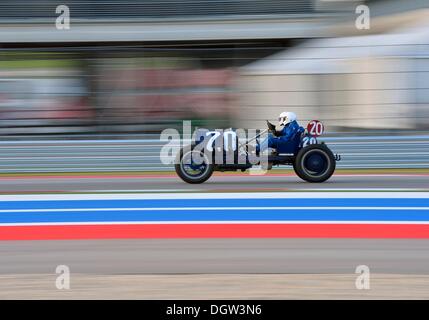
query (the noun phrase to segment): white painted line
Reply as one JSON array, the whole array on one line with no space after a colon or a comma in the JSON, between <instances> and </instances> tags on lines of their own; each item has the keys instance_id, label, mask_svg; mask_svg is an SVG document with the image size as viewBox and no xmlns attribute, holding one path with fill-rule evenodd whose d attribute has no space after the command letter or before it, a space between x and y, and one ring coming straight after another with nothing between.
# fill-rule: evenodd
<instances>
[{"instance_id":1,"label":"white painted line","mask_svg":"<svg viewBox=\"0 0 429 320\"><path fill-rule=\"evenodd\" d=\"M374 177L389 177L393 178L398 177L429 177L429 174L423 174L419 173L413 174L346 174L338 173L336 174L334 173L333 177L357 177L361 178Z\"/></svg>"},{"instance_id":2,"label":"white painted line","mask_svg":"<svg viewBox=\"0 0 429 320\"><path fill-rule=\"evenodd\" d=\"M40 201L93 200L157 200L180 199L271 199L276 198L283 199L301 199L316 198L325 199L348 198L408 198L406 199L420 198L429 199L429 192L405 192L401 193L395 192L268 192L261 192L235 193L231 192L229 193L164 193L142 194L135 193L123 194L54 194L10 195L0 195L0 201Z\"/></svg>"},{"instance_id":3,"label":"white painted line","mask_svg":"<svg viewBox=\"0 0 429 320\"><path fill-rule=\"evenodd\" d=\"M333 221L305 220L301 221L295 220L275 220L269 221L265 220L261 221L236 220L232 221L225 221L221 220L217 221L205 221L199 220L201 221L118 221L82 222L59 222L15 223L0 223L0 227L25 226L54 226L77 225L169 225L194 224L198 225L211 224L228 224L232 225L237 224L322 224L352 224L377 225L381 224L396 225L429 225L429 221L341 221Z\"/></svg>"},{"instance_id":4,"label":"white painted line","mask_svg":"<svg viewBox=\"0 0 429 320\"><path fill-rule=\"evenodd\" d=\"M281 190L285 190L288 192L300 192L300 190L305 190L305 192L309 192L334 191L338 192L353 191L383 191L387 192L392 191L417 192L429 192L429 185L428 188L364 188L327 188L311 189L307 188L303 189L285 188L279 187L275 189ZM186 193L193 192L197 192L201 190L195 189L122 189L113 190L115 189L110 189L108 190L90 190L91 193L149 193L160 193L179 192ZM89 190L71 190L70 193L87 193ZM257 188L254 189L258 191L259 192ZM274 190L271 187L270 190ZM253 190L253 189L249 189L249 191Z\"/></svg>"},{"instance_id":5,"label":"white painted line","mask_svg":"<svg viewBox=\"0 0 429 320\"><path fill-rule=\"evenodd\" d=\"M150 208L146 207L140 208L85 208L43 209L22 209L0 210L0 213L17 213L40 212L92 212L115 211L216 211L231 210L235 211L244 210L326 210L372 210L383 211L390 210L394 211L411 210L425 211L429 210L429 207L331 207L307 207L269 206L267 207L263 206L259 207L255 206L253 207L162 207Z\"/></svg>"},{"instance_id":6,"label":"white painted line","mask_svg":"<svg viewBox=\"0 0 429 320\"><path fill-rule=\"evenodd\" d=\"M425 189L426 188L324 188L322 189L305 189L306 192L314 191L315 192L320 192L321 190L326 191L334 191L339 192L352 191L356 192L357 191L383 191L387 192L392 191L416 192L429 192L429 188ZM299 189L290 189L287 191L299 191Z\"/></svg>"},{"instance_id":7,"label":"white painted line","mask_svg":"<svg viewBox=\"0 0 429 320\"><path fill-rule=\"evenodd\" d=\"M138 193L142 192L149 193L158 193L179 192L197 192L200 190L196 189L134 189L122 190L120 189L114 190L109 189L108 192L111 193L117 193L115 192L122 193L134 193L138 192ZM90 190L90 192L97 193L106 193L106 190ZM87 190L74 190L70 192L81 192L86 193L89 191ZM416 189L416 191L419 191L420 189Z\"/></svg>"}]
</instances>

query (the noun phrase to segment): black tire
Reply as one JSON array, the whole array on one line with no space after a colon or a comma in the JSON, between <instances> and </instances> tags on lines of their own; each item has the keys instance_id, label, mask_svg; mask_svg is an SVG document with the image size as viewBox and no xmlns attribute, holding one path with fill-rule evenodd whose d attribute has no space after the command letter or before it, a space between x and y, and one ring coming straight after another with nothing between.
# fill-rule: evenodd
<instances>
[{"instance_id":1,"label":"black tire","mask_svg":"<svg viewBox=\"0 0 429 320\"><path fill-rule=\"evenodd\" d=\"M329 179L335 171L336 163L334 155L330 149L324 144L313 144L308 146L301 149L298 153L296 157L294 162L293 167L297 175L302 179L306 181L311 182L318 183L323 182Z\"/></svg>"},{"instance_id":2,"label":"black tire","mask_svg":"<svg viewBox=\"0 0 429 320\"><path fill-rule=\"evenodd\" d=\"M180 150L176 157L175 166L175 170L178 176L184 181L191 184L199 184L204 182L210 178L213 173L214 169L213 161L206 156L204 156L204 152L201 150L194 150L194 146L190 147L192 148L186 147ZM185 168L185 164L181 162L186 155L191 152L198 152L208 160L203 162L206 166L203 172L192 175L187 172Z\"/></svg>"},{"instance_id":3,"label":"black tire","mask_svg":"<svg viewBox=\"0 0 429 320\"><path fill-rule=\"evenodd\" d=\"M297 176L303 180L305 180L303 176L301 176L299 169L298 171L296 165L296 161L294 161L293 164L293 168Z\"/></svg>"}]
</instances>

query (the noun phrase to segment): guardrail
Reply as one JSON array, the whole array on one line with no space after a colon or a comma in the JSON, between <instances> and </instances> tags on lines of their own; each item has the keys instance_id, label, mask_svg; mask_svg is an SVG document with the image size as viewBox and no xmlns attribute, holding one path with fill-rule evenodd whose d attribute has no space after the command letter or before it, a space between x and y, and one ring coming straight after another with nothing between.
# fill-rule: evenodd
<instances>
[{"instance_id":1,"label":"guardrail","mask_svg":"<svg viewBox=\"0 0 429 320\"><path fill-rule=\"evenodd\" d=\"M310 13L314 11L313 1L309 0L255 0L251 1L239 0L217 0L213 1L199 0L174 0L164 1L142 0L125 0L121 1L103 0L68 0L65 4L70 8L71 14L73 19L86 19L90 20L105 19L110 19L157 18L169 18L173 17L243 15L252 15L256 14L263 15L271 14L300 13ZM55 10L56 6L63 3L52 0L46 0L42 2L37 2L30 0L5 0L0 5L0 21L4 19L20 19L22 20L47 18L55 18Z\"/></svg>"},{"instance_id":2,"label":"guardrail","mask_svg":"<svg viewBox=\"0 0 429 320\"><path fill-rule=\"evenodd\" d=\"M51 172L102 172L135 171L173 171L173 165L163 165L160 160L160 151L165 142L145 135L142 139L112 140L51 140L29 141L0 141L0 173ZM327 137L323 139L335 153L341 154L342 160L338 163L337 168L429 168L429 135L421 135L417 136L408 136L380 137L374 136L356 137Z\"/></svg>"}]
</instances>

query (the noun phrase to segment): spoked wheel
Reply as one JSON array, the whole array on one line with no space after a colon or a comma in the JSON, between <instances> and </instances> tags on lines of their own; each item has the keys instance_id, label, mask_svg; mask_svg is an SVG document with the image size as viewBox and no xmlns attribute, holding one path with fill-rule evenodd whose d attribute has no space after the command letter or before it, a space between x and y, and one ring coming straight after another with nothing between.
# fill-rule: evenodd
<instances>
[{"instance_id":1,"label":"spoked wheel","mask_svg":"<svg viewBox=\"0 0 429 320\"><path fill-rule=\"evenodd\" d=\"M195 184L202 183L209 179L212 174L214 169L213 165L208 156L202 151L193 150L188 148L185 152L184 149L180 151L176 160L175 170L179 177L184 181L188 183Z\"/></svg>"},{"instance_id":2,"label":"spoked wheel","mask_svg":"<svg viewBox=\"0 0 429 320\"><path fill-rule=\"evenodd\" d=\"M295 161L293 166L296 173L300 178L306 181L311 182L321 182L325 181L331 177L335 170L335 158L332 152L326 145L322 144L313 144L301 149L296 156Z\"/></svg>"}]
</instances>

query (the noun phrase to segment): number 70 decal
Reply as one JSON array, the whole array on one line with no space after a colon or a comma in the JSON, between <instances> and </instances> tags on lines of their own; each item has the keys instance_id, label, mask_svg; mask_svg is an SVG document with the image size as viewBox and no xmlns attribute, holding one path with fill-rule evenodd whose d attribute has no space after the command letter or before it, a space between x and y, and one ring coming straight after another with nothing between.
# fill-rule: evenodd
<instances>
[{"instance_id":1,"label":"number 70 decal","mask_svg":"<svg viewBox=\"0 0 429 320\"><path fill-rule=\"evenodd\" d=\"M233 131L225 131L227 132L223 132L223 142L224 150L228 152L231 144L231 146L232 151L235 151L237 147L236 140L237 136L235 132ZM208 151L212 152L215 141L221 134L221 132L219 131L208 131L210 132L206 132L206 136L210 136L211 135L210 139L209 139L206 147Z\"/></svg>"}]
</instances>

